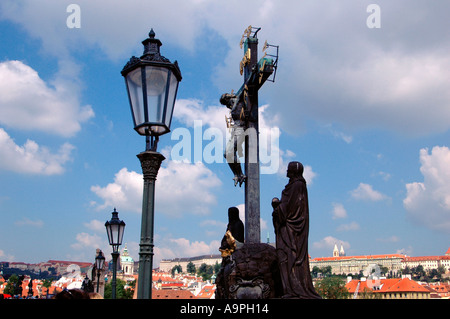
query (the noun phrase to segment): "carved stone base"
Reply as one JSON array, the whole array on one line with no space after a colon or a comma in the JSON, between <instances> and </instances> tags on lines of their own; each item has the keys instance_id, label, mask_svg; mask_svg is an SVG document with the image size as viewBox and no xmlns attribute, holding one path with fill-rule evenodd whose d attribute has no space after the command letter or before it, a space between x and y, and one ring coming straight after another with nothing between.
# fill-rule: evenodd
<instances>
[{"instance_id":1,"label":"carved stone base","mask_svg":"<svg viewBox=\"0 0 450 319\"><path fill-rule=\"evenodd\" d=\"M237 250L229 257L223 259L221 269L217 277L216 283L217 287L216 294L216 299L265 299L280 298L283 294L281 283L281 279L278 266L278 261L275 248L267 244L259 243L254 243L250 244L244 244L243 247Z\"/></svg>"}]
</instances>

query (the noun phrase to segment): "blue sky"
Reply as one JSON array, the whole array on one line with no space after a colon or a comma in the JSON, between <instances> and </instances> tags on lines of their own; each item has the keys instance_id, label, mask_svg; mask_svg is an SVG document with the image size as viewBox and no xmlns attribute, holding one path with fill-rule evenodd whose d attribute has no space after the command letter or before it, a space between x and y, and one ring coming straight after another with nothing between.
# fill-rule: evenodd
<instances>
[{"instance_id":1,"label":"blue sky","mask_svg":"<svg viewBox=\"0 0 450 319\"><path fill-rule=\"evenodd\" d=\"M243 211L244 188L234 187L231 172L225 162L208 160L205 151L211 145L204 132L226 132L224 116L227 112L218 100L222 93L238 90L242 83L239 66L243 53L238 44L247 25L259 26L260 57L264 41L280 46L279 66L275 83L267 82L259 92L261 134L270 134L274 144L261 146L268 161L261 176L261 239L274 241L270 202L273 197L279 197L286 182L285 169L291 159L304 163L310 202L309 254L313 257L330 256L335 243L343 245L348 255L402 253L412 256L444 254L450 245L450 109L449 6L446 2L398 1L245 1L170 0L166 1L4 1L0 5L0 209L0 260L36 263L50 259L94 261L96 247L110 253L104 226L115 207L126 224L124 240L132 257L138 259L142 189L141 167L136 155L145 149L145 140L134 131L121 69L132 55L141 56L142 42L152 27L162 42L161 53L172 61L178 61L183 77L178 93L171 132L161 138L159 149L166 157L159 173L156 188L155 229L155 265L163 258L216 254L226 227L228 206L237 206ZM71 14L69 4L78 4L80 28L69 28L67 21ZM191 157L180 157L180 145L192 145ZM367 10L370 3L377 3L379 11ZM380 23L370 29L367 20Z\"/></svg>"}]
</instances>

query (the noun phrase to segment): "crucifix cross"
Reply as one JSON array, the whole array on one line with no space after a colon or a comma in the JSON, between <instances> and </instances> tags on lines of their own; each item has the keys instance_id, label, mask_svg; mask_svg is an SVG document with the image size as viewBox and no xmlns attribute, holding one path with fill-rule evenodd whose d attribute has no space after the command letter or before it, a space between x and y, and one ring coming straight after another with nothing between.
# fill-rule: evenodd
<instances>
[{"instance_id":1,"label":"crucifix cross","mask_svg":"<svg viewBox=\"0 0 450 319\"><path fill-rule=\"evenodd\" d=\"M232 132L230 140L227 145L225 156L234 174L235 185L245 183L245 243L260 243L260 174L259 151L259 127L258 104L258 91L268 78L273 74L272 83L275 79L278 57L278 47L265 43L263 50L265 52L269 46L276 47L277 51L276 55L268 55L267 53L258 61L257 53L258 41L257 34L260 29L249 26L244 32L240 44L244 49L244 56L240 64L240 71L244 78L244 83L236 94L223 94L220 103L227 105L231 110L232 122L231 126ZM245 175L242 172L237 154L242 152L242 142L245 146ZM227 126L231 122L227 120Z\"/></svg>"}]
</instances>

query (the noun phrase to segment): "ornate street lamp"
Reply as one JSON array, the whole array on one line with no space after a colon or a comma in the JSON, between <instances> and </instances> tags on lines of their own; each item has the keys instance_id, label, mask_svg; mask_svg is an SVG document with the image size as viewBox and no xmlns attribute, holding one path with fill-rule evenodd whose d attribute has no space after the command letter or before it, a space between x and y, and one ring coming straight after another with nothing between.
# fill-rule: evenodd
<instances>
[{"instance_id":1,"label":"ornate street lamp","mask_svg":"<svg viewBox=\"0 0 450 319\"><path fill-rule=\"evenodd\" d=\"M100 276L102 270L104 266L105 261L105 257L104 257L102 252L101 249L95 259L95 263L97 279L97 286L96 290L97 294L99 292L99 288Z\"/></svg>"},{"instance_id":2,"label":"ornate street lamp","mask_svg":"<svg viewBox=\"0 0 450 319\"><path fill-rule=\"evenodd\" d=\"M119 247L122 243L123 236L125 227L125 222L118 219L118 213L114 207L111 220L106 222L105 225L108 237L109 243L112 246L113 252L111 253L113 261L113 276L111 284L112 286L112 299L116 299L116 280L117 262L119 254Z\"/></svg>"},{"instance_id":3,"label":"ornate street lamp","mask_svg":"<svg viewBox=\"0 0 450 319\"><path fill-rule=\"evenodd\" d=\"M134 123L134 128L139 134L147 137L147 145L146 150L151 150L156 151L159 136L169 132L179 83L182 79L180 70L176 61L172 63L160 54L161 41L155 38L155 33L152 28L148 38L142 42L144 46L144 54L139 58L133 56L125 66L121 72L125 79L130 104ZM151 136L151 144L149 141Z\"/></svg>"},{"instance_id":4,"label":"ornate street lamp","mask_svg":"<svg viewBox=\"0 0 450 319\"><path fill-rule=\"evenodd\" d=\"M146 136L146 150L137 155L141 163L144 181L143 192L142 217L139 259L139 273L137 298L142 299L151 299L152 281L153 248L154 206L155 180L162 161L166 158L156 150L159 136L169 132L179 83L182 78L177 62L172 63L160 54L161 41L155 38L155 33L152 28L149 34L149 38L143 41L144 49L143 55L139 58L133 56L120 72L124 76L135 129L141 135Z\"/></svg>"}]
</instances>

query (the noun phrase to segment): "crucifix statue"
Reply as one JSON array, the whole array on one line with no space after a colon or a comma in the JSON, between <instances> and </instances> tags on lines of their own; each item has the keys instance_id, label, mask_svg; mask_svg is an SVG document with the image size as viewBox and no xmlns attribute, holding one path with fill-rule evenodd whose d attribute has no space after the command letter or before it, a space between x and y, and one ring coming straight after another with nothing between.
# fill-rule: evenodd
<instances>
[{"instance_id":1,"label":"crucifix statue","mask_svg":"<svg viewBox=\"0 0 450 319\"><path fill-rule=\"evenodd\" d=\"M265 54L258 62L257 55L258 40L257 35L260 29L249 26L244 32L240 44L244 49L244 56L240 64L240 71L244 78L244 83L236 94L226 93L221 96L220 102L230 109L231 117L227 119L227 125L231 130L231 135L226 147L224 155L233 173L234 186L245 184L245 243L260 243L260 186L259 141L258 96L258 90L273 73L272 83L275 79L278 57L278 47L265 43L263 51L266 51L268 47L276 47L277 51L276 55ZM239 159L244 151L245 155L244 173Z\"/></svg>"}]
</instances>

